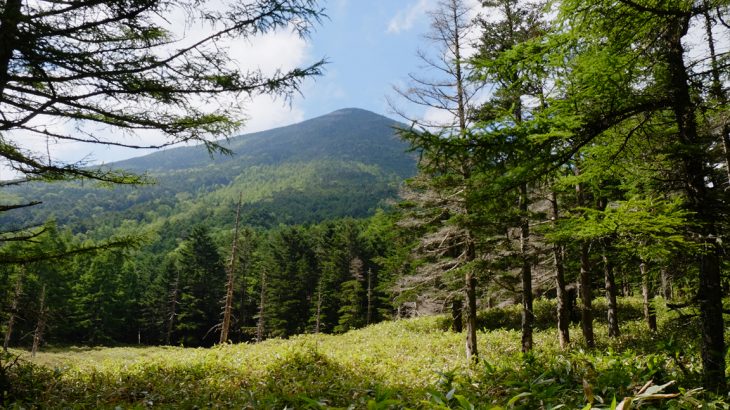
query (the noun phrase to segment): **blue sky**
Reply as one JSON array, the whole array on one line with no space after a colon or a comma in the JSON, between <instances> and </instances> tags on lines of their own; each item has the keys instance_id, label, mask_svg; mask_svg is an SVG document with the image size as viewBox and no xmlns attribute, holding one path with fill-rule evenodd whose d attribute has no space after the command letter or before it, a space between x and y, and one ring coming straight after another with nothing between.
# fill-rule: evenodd
<instances>
[{"instance_id":1,"label":"blue sky","mask_svg":"<svg viewBox=\"0 0 730 410\"><path fill-rule=\"evenodd\" d=\"M313 86L307 86L304 91L304 97L295 101L302 109L305 118L311 118L345 107L357 107L388 115L389 111L384 96L393 94L392 85L406 80L407 74L418 70L419 61L416 57L417 48L429 46L422 36L428 30L428 21L425 11L434 2L421 0L331 0L326 4L328 17L311 37L309 55L326 57L330 61L324 76L316 79Z\"/></svg>"},{"instance_id":2,"label":"blue sky","mask_svg":"<svg viewBox=\"0 0 730 410\"><path fill-rule=\"evenodd\" d=\"M230 53L243 70L260 68L265 72L272 72L278 68L287 69L306 66L322 58L329 60L323 76L306 81L301 89L303 96L295 96L290 104L264 96L245 102L248 118L245 126L236 134L243 134L291 124L322 115L341 108L357 107L395 118L386 101L386 96L394 97L393 85L406 86L408 73L423 73L420 60L416 56L418 48L428 50L431 45L424 37L429 28L428 10L432 10L438 0L320 0L328 15L307 40L287 31L271 33L253 39L230 42ZM29 139L23 143L29 149L42 153L51 152L53 159L67 162L106 163L145 154L151 151L63 142ZM163 138L160 134L148 133L124 140L132 144L159 143ZM74 124L52 123L47 126L68 129ZM113 138L118 138L109 130L92 131ZM430 115L406 106L411 114ZM467 0L477 12L479 0ZM185 24L171 18L173 28ZM727 48L727 38L723 38L724 48ZM0 166L0 180L5 177Z\"/></svg>"},{"instance_id":3,"label":"blue sky","mask_svg":"<svg viewBox=\"0 0 730 410\"><path fill-rule=\"evenodd\" d=\"M289 31L271 33L247 41L233 42L229 45L230 53L244 70L261 68L265 72L272 72L278 68L287 69L306 66L323 58L328 60L324 75L304 82L301 96L296 96L289 102L273 100L266 95L245 103L248 119L238 135L288 125L329 113L341 108L358 107L391 117L385 95L393 95L392 86L406 81L409 72L418 71L419 62L415 54L419 47L429 47L423 36L429 28L427 12L438 0L323 0L321 4L326 10L327 15L307 39L301 39ZM45 152L48 143L54 159L68 162L107 163L147 154L152 150L136 150L107 146L62 142L33 141L28 143L29 148ZM148 134L139 136L131 142L162 141L162 135ZM73 126L65 123L55 125L63 128ZM99 130L101 134L110 130Z\"/></svg>"}]
</instances>

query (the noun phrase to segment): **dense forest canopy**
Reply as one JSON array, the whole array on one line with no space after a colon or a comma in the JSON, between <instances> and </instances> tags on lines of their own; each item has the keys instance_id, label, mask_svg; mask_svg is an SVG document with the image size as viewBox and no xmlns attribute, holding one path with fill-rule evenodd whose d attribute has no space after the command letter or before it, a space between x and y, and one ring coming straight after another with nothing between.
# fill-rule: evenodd
<instances>
[{"instance_id":1,"label":"dense forest canopy","mask_svg":"<svg viewBox=\"0 0 730 410\"><path fill-rule=\"evenodd\" d=\"M160 153L137 162L137 171L156 166L166 169L159 179L180 187L210 176L195 192L143 187L125 194L130 203L145 192L160 192L134 212L138 219L93 220L106 211L88 190L77 204L81 217L59 211L67 225L22 229L46 217L18 218L19 226L7 228L0 250L12 263L0 264L6 346L41 343L212 345L219 342L224 307L233 317L226 342L255 341L304 333L342 333L383 320L424 314L449 313L453 331L465 332L467 362L478 363L479 314L488 315L497 306L520 305L520 349L528 359L537 342L534 333L541 299L555 299L554 324L561 349L599 347L595 303L600 295L608 338L619 339L625 318L619 298L640 293L646 332L659 332L655 311L660 300L685 317L694 317L695 340L700 366L682 372L696 376L709 393L727 392L724 302L729 287L726 233L730 182L729 47L728 1L566 0L553 2L490 0L475 6L465 0L439 0L430 14L429 48L421 52L425 72L413 72L409 86L396 88L390 103L408 124L388 123L420 158L417 175L409 174L410 154L396 155L382 138L373 146L354 143L369 137L343 128L336 133L342 140L328 140L326 156L297 131L274 151L284 156L321 155L305 165L259 156L241 173L232 159L219 168L186 150ZM47 44L40 40L55 35L52 27L11 57L20 61L6 66L2 104L18 105L16 95L37 87L52 108L70 98L53 90L69 73L44 72L27 57ZM231 31L247 36L294 19L304 34L318 14L314 2L271 1L250 27L235 19L235 12L210 16L231 24ZM125 182L124 174L45 164L44 159L6 157L32 178L83 177ZM49 27L43 13L27 6L13 12L7 1L0 37ZM224 70L220 76L200 78L201 61L193 60L191 77L208 92L248 91L246 80ZM189 90L167 90L162 81L141 86L135 76L118 84L126 93L173 103ZM154 47L162 40L144 18L146 7L118 17L136 29L123 41ZM198 138L201 131L224 131L230 118L195 117L182 128L164 128L174 138ZM52 199L53 192L37 188L22 192L4 189L5 212L24 212L40 193ZM317 65L262 82L252 77L268 93L297 87L299 77L320 73ZM237 197L260 195L277 206L257 209L250 203L236 210ZM111 112L101 120L133 129L144 117L111 119ZM410 114L414 104L442 114L435 118ZM259 147L242 143L238 161ZM24 127L23 117L15 116L6 128ZM405 177L397 201L385 202ZM350 113L365 118L359 110L343 110L325 121ZM77 186L67 185L55 195L69 195ZM65 256L57 261L23 255ZM86 13L84 9L59 9L57 13ZM149 233L132 241L126 239L142 229ZM100 31L102 48L113 34ZM73 115L90 116L89 106ZM39 76L34 83L22 79L31 74ZM336 201L354 189L358 195ZM190 159L189 173L179 164ZM349 206L368 202L366 210Z\"/></svg>"}]
</instances>

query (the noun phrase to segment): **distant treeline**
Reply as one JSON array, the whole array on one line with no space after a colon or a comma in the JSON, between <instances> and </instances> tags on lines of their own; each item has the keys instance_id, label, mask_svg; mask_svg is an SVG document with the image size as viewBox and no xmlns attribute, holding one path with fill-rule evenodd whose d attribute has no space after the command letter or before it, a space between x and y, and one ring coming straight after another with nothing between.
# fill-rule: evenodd
<instances>
[{"instance_id":1,"label":"distant treeline","mask_svg":"<svg viewBox=\"0 0 730 410\"><path fill-rule=\"evenodd\" d=\"M48 344L167 344L191 346L211 345L218 342L226 288L227 269L231 267L232 230L214 232L204 224L186 228L186 235L166 245L158 240L135 249L129 247L91 254L85 253L63 259L0 267L0 276L4 332L10 345L30 346L36 333ZM314 332L342 332L393 316L394 308L389 290L393 279L383 268L385 257L392 251L395 238L388 227L392 219L383 212L368 220L343 219L310 226L283 226L268 230L243 227L239 234L236 259L233 263L234 282L233 319L229 340L236 342ZM85 246L79 238L50 226L39 243L18 245L17 251L54 253ZM170 245L170 251L159 252Z\"/></svg>"}]
</instances>

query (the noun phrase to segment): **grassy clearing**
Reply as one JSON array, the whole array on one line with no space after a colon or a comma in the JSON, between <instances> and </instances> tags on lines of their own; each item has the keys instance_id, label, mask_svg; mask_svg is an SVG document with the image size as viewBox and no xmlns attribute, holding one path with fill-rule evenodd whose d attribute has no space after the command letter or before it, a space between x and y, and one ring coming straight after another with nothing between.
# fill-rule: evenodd
<instances>
[{"instance_id":1,"label":"grassy clearing","mask_svg":"<svg viewBox=\"0 0 730 410\"><path fill-rule=\"evenodd\" d=\"M571 329L576 340L568 353L558 350L556 332L544 325L535 335L535 351L527 356L519 352L519 331L503 329L484 331L479 334L481 363L468 367L463 358L463 335L442 330L449 325L445 317L431 317L385 323L340 335L304 335L285 340L270 340L263 343L219 346L211 349L193 349L177 347L75 348L45 351L32 360L23 353L20 365L12 366L0 375L5 390L4 405L9 407L72 408L143 408L147 407L212 408L396 408L560 408L582 408L591 402L595 408L610 408L612 400L635 395L648 380L659 384L676 381L664 391L681 393L680 397L670 400L643 400L644 408L690 408L703 402L717 408L729 408L722 402L713 401L692 388L698 385L700 364L695 319L680 319L665 311L660 311L660 333L651 335L640 320L623 322L623 337L608 342L603 324L596 323L597 338L602 344L591 352L582 350L578 327ZM486 328L494 327L489 317L512 321L519 311L509 307L481 317ZM638 306L638 300L624 300L625 310L629 312ZM550 303L539 308L549 310Z\"/></svg>"}]
</instances>

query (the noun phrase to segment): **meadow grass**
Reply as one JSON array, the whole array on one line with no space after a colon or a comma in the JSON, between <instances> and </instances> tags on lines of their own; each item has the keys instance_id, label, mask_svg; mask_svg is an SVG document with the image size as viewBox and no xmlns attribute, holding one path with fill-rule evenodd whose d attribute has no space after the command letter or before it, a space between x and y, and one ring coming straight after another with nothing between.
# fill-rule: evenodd
<instances>
[{"instance_id":1,"label":"meadow grass","mask_svg":"<svg viewBox=\"0 0 730 410\"><path fill-rule=\"evenodd\" d=\"M256 344L221 345L209 349L174 347L138 347L49 349L32 358L25 352L13 351L22 357L15 366L5 360L0 378L3 389L3 405L12 408L362 408L374 409L383 408L610 408L614 398L634 397L647 380L659 385L674 381L663 393L680 393L678 398L659 400L637 398L634 402L646 408L689 408L700 405L728 408L721 399L710 397L695 389L699 384L699 361L696 318L684 318L660 308L660 331L651 334L642 321L628 314L640 304L635 299L621 301L628 320L622 323L622 337L610 340L599 315L596 325L597 349L585 349L578 326L571 328L573 341L569 350L559 350L556 330L541 322L552 319L546 312L555 306L548 301L539 302L535 350L527 355L520 352L520 332L502 322L514 321L520 310L516 307L493 310L479 318L485 330L478 333L480 362L469 366L464 359L464 334L450 333L446 316L426 317L382 323L340 335L302 335L285 340L275 339Z\"/></svg>"}]
</instances>

